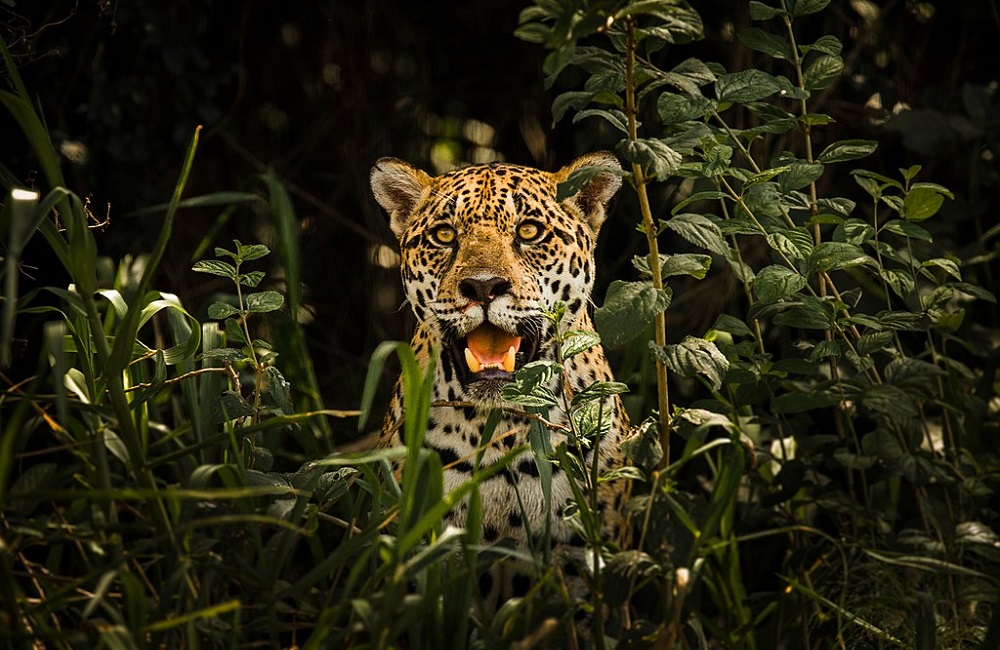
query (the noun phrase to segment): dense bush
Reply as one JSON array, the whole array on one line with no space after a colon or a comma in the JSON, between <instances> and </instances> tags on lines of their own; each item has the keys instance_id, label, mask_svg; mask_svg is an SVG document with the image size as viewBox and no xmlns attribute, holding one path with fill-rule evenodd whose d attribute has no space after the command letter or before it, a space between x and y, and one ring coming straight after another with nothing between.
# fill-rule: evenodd
<instances>
[{"instance_id":1,"label":"dense bush","mask_svg":"<svg viewBox=\"0 0 1000 650\"><path fill-rule=\"evenodd\" d=\"M515 553L478 545L477 485L504 463L479 468L456 492L443 493L440 458L419 446L431 405L426 377L404 345L387 342L375 351L359 412L326 409L298 314L303 310L299 223L287 186L270 170L248 180L241 189L184 198L201 137L195 128L170 201L145 213L163 216L149 254L109 261L94 240L101 219L69 188L51 134L4 45L8 89L0 97L41 173L34 185L3 166L1 363L7 368L24 343L39 351L37 368L6 380L0 406L0 640L11 647L986 647L1000 646L997 480L997 314L990 290L995 228L982 218L993 169L967 156L968 184L961 193L942 186L918 164L890 173L865 163L880 144L863 133L843 133L821 109L845 66L841 40L816 28L829 0L784 0L746 5L753 25L737 35L754 62L741 70L697 58L702 17L682 1L545 1L524 9L517 36L546 49L545 85L559 89L551 112L557 121L570 116L626 161L645 250L609 286L594 319L605 344L620 352L617 377L628 385L633 419L641 423L630 449L634 538L625 549L602 540L594 504L581 500L566 511L595 556L587 600L577 602L542 555L531 592L494 613L480 607L475 576ZM205 312L190 310L156 275L173 236L178 210L215 207L222 227L237 208L250 210L276 234L276 264L261 266L271 251L264 245L232 242L209 228L197 247L193 270L231 284L208 299ZM888 122L904 143L926 154L949 148L992 152L995 88L968 86L962 114L902 111ZM376 420L381 367L394 354L403 366L408 449L330 455L329 420L358 416L361 430ZM528 411L572 410L576 436L600 445L599 399L626 384L598 384L571 405L539 391L539 376L560 367L531 367L506 395ZM19 290L29 270L21 266L27 245L47 249L69 285ZM533 446L541 462L558 461L582 485L607 479L576 463L564 447ZM728 297L707 323L683 318L701 283ZM442 527L442 515L461 497L472 499L467 532ZM566 357L596 342L581 333L560 332ZM620 220L604 235L618 242L631 227ZM390 462L404 457L406 470L397 481ZM279 283L260 269L280 269Z\"/></svg>"}]
</instances>

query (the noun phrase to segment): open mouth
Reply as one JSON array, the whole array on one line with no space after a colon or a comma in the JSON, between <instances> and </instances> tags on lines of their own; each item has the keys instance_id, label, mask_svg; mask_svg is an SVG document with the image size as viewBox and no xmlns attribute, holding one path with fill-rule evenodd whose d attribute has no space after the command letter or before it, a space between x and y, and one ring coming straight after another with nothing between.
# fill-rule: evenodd
<instances>
[{"instance_id":1,"label":"open mouth","mask_svg":"<svg viewBox=\"0 0 1000 650\"><path fill-rule=\"evenodd\" d=\"M455 340L452 349L462 382L466 385L483 380L497 380L508 381L512 380L516 371L535 357L538 349L537 339L526 334L514 335L489 323L484 323L463 337Z\"/></svg>"}]
</instances>

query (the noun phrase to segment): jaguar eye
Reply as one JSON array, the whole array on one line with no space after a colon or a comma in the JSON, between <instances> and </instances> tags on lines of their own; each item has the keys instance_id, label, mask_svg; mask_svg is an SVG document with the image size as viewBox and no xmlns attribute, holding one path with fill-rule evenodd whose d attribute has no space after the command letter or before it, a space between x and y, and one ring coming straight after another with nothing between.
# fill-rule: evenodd
<instances>
[{"instance_id":1,"label":"jaguar eye","mask_svg":"<svg viewBox=\"0 0 1000 650\"><path fill-rule=\"evenodd\" d=\"M542 226L538 223L533 221L525 221L518 225L516 232L518 239L524 242L530 242L536 240L543 232Z\"/></svg>"},{"instance_id":2,"label":"jaguar eye","mask_svg":"<svg viewBox=\"0 0 1000 650\"><path fill-rule=\"evenodd\" d=\"M453 244L457 236L455 229L446 225L442 225L435 228L431 231L431 236L436 243L447 246Z\"/></svg>"}]
</instances>

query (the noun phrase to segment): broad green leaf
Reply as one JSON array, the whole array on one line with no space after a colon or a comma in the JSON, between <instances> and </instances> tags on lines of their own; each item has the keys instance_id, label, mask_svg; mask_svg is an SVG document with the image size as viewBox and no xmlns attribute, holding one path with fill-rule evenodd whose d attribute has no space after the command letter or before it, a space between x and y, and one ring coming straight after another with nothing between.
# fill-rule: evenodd
<instances>
[{"instance_id":1,"label":"broad green leaf","mask_svg":"<svg viewBox=\"0 0 1000 650\"><path fill-rule=\"evenodd\" d=\"M720 390L722 382L729 368L729 361L713 342L697 337L687 336L678 344L669 344L661 348L651 341L649 345L655 356L663 362L672 371L684 377L693 377L697 375L701 375L706 378L715 390Z\"/></svg>"},{"instance_id":2,"label":"broad green leaf","mask_svg":"<svg viewBox=\"0 0 1000 650\"><path fill-rule=\"evenodd\" d=\"M223 320L231 316L236 315L241 313L238 308L230 304L219 301L216 301L211 304L208 309L208 317L215 320Z\"/></svg>"},{"instance_id":3,"label":"broad green leaf","mask_svg":"<svg viewBox=\"0 0 1000 650\"><path fill-rule=\"evenodd\" d=\"M803 53L813 50L833 56L840 56L843 50L843 46L840 40L834 36L830 35L824 35L811 45L806 45L801 47Z\"/></svg>"},{"instance_id":4,"label":"broad green leaf","mask_svg":"<svg viewBox=\"0 0 1000 650\"><path fill-rule=\"evenodd\" d=\"M817 180L822 176L824 169L823 164L818 163L796 162L792 162L788 167L786 171L779 176L777 180L780 187L783 192L801 189L808 186Z\"/></svg>"},{"instance_id":5,"label":"broad green leaf","mask_svg":"<svg viewBox=\"0 0 1000 650\"><path fill-rule=\"evenodd\" d=\"M829 4L830 0L787 0L787 8L793 18L797 18L803 16L816 13L822 10Z\"/></svg>"},{"instance_id":6,"label":"broad green leaf","mask_svg":"<svg viewBox=\"0 0 1000 650\"><path fill-rule=\"evenodd\" d=\"M610 284L603 306L595 310L594 319L596 327L603 341L610 345L614 345L626 342L636 337L651 323L656 315L662 312L669 306L672 294L669 288L657 289L647 282L626 282L618 280Z\"/></svg>"},{"instance_id":7,"label":"broad green leaf","mask_svg":"<svg viewBox=\"0 0 1000 650\"><path fill-rule=\"evenodd\" d=\"M784 229L768 234L766 239L771 248L778 251L795 260L806 259L813 251L813 236L802 226L794 228Z\"/></svg>"},{"instance_id":8,"label":"broad green leaf","mask_svg":"<svg viewBox=\"0 0 1000 650\"><path fill-rule=\"evenodd\" d=\"M713 259L709 255L684 253L672 255L664 254L659 254L661 278L665 278L681 275L688 275L701 280L705 277ZM642 257L634 257L632 261L636 269L646 278L652 278L650 267L650 256Z\"/></svg>"},{"instance_id":9,"label":"broad green leaf","mask_svg":"<svg viewBox=\"0 0 1000 650\"><path fill-rule=\"evenodd\" d=\"M733 151L732 147L725 145L718 145L710 149L706 154L706 160L703 172L706 177L713 177L723 175L731 168Z\"/></svg>"},{"instance_id":10,"label":"broad green leaf","mask_svg":"<svg viewBox=\"0 0 1000 650\"><path fill-rule=\"evenodd\" d=\"M751 27L739 32L738 36L739 40L752 50L758 51L777 59L788 60L792 59L790 46L787 40L781 36L767 32L761 29L755 27Z\"/></svg>"},{"instance_id":11,"label":"broad green leaf","mask_svg":"<svg viewBox=\"0 0 1000 650\"><path fill-rule=\"evenodd\" d=\"M524 392L521 385L516 380L503 386L501 394L505 401L527 407L535 408L556 406L559 402L555 394L546 386L541 385L533 386L530 392Z\"/></svg>"},{"instance_id":12,"label":"broad green leaf","mask_svg":"<svg viewBox=\"0 0 1000 650\"><path fill-rule=\"evenodd\" d=\"M842 216L848 216L853 210L856 204L855 202L849 199L840 197L832 197L830 198L822 198L817 201L818 206L822 209L828 210Z\"/></svg>"},{"instance_id":13,"label":"broad green leaf","mask_svg":"<svg viewBox=\"0 0 1000 650\"><path fill-rule=\"evenodd\" d=\"M653 175L660 180L666 180L677 171L682 161L681 155L661 140L653 139L640 139L636 140L626 140L619 149L625 159L639 164L652 171Z\"/></svg>"},{"instance_id":14,"label":"broad green leaf","mask_svg":"<svg viewBox=\"0 0 1000 650\"><path fill-rule=\"evenodd\" d=\"M245 301L247 310L256 313L264 313L274 311L281 308L284 302L284 298L280 293L273 291L261 291L263 292L254 293L247 295Z\"/></svg>"},{"instance_id":15,"label":"broad green leaf","mask_svg":"<svg viewBox=\"0 0 1000 650\"><path fill-rule=\"evenodd\" d=\"M613 109L588 109L579 111L574 117L572 121L574 124L583 119L592 116L599 117L605 120L621 132L627 136L629 134L628 119L622 111Z\"/></svg>"},{"instance_id":16,"label":"broad green leaf","mask_svg":"<svg viewBox=\"0 0 1000 650\"><path fill-rule=\"evenodd\" d=\"M737 73L721 75L716 81L716 95L719 101L738 103L742 103L760 100L775 94L781 90L781 85L773 76L756 69L750 69Z\"/></svg>"},{"instance_id":17,"label":"broad green leaf","mask_svg":"<svg viewBox=\"0 0 1000 650\"><path fill-rule=\"evenodd\" d=\"M688 275L702 280L706 275L711 265L712 258L708 255L687 253L670 255L665 261L661 263L661 274L663 278L671 277L679 275Z\"/></svg>"},{"instance_id":18,"label":"broad green leaf","mask_svg":"<svg viewBox=\"0 0 1000 650\"><path fill-rule=\"evenodd\" d=\"M854 139L852 140L843 140L835 142L827 146L819 155L818 161L825 164L848 161L862 158L867 156L874 152L879 144L875 141Z\"/></svg>"},{"instance_id":19,"label":"broad green leaf","mask_svg":"<svg viewBox=\"0 0 1000 650\"><path fill-rule=\"evenodd\" d=\"M781 166L764 170L747 177L743 182L744 190L767 182L789 170L791 166Z\"/></svg>"},{"instance_id":20,"label":"broad green leaf","mask_svg":"<svg viewBox=\"0 0 1000 650\"><path fill-rule=\"evenodd\" d=\"M264 277L265 273L261 271L252 271L252 272L241 274L239 278L240 284L253 288L258 286L260 282Z\"/></svg>"},{"instance_id":21,"label":"broad green leaf","mask_svg":"<svg viewBox=\"0 0 1000 650\"><path fill-rule=\"evenodd\" d=\"M693 120L699 120L709 113L715 104L711 99L700 96L665 92L657 99L657 109L661 119L665 125L671 125Z\"/></svg>"},{"instance_id":22,"label":"broad green leaf","mask_svg":"<svg viewBox=\"0 0 1000 650\"><path fill-rule=\"evenodd\" d=\"M830 85L838 79L843 71L844 63L840 57L825 54L821 54L809 64L804 72L803 79L805 89L811 92L824 89Z\"/></svg>"},{"instance_id":23,"label":"broad green leaf","mask_svg":"<svg viewBox=\"0 0 1000 650\"><path fill-rule=\"evenodd\" d=\"M904 192L904 187L899 181L878 173L867 170L859 169L855 169L850 172L852 176L871 179L883 188L888 187L892 187Z\"/></svg>"},{"instance_id":24,"label":"broad green leaf","mask_svg":"<svg viewBox=\"0 0 1000 650\"><path fill-rule=\"evenodd\" d=\"M869 331L862 335L856 344L856 349L860 355L870 355L876 352L883 350L892 346L895 337L891 331Z\"/></svg>"},{"instance_id":25,"label":"broad green leaf","mask_svg":"<svg viewBox=\"0 0 1000 650\"><path fill-rule=\"evenodd\" d=\"M861 314L855 314L844 320L853 323L860 324L878 331L890 330L909 331L923 331L929 327L930 321L926 314L903 311L890 311L884 310L872 316Z\"/></svg>"},{"instance_id":26,"label":"broad green leaf","mask_svg":"<svg viewBox=\"0 0 1000 650\"><path fill-rule=\"evenodd\" d=\"M932 267L936 267L941 269L946 273L959 281L962 280L960 268L956 262L950 259L944 258L933 258L923 262L922 266L925 268Z\"/></svg>"},{"instance_id":27,"label":"broad green leaf","mask_svg":"<svg viewBox=\"0 0 1000 650\"><path fill-rule=\"evenodd\" d=\"M804 296L800 302L795 303L788 309L776 315L773 319L774 323L791 327L806 329L826 330L832 327L834 320L833 306L830 302L809 296Z\"/></svg>"},{"instance_id":28,"label":"broad green leaf","mask_svg":"<svg viewBox=\"0 0 1000 650\"><path fill-rule=\"evenodd\" d=\"M768 20L777 16L788 15L786 12L779 8L773 7L757 0L752 0L749 4L750 15L751 19L757 21Z\"/></svg>"},{"instance_id":29,"label":"broad green leaf","mask_svg":"<svg viewBox=\"0 0 1000 650\"><path fill-rule=\"evenodd\" d=\"M909 222L920 222L932 216L938 212L944 201L945 195L936 187L921 185L915 185L907 193L903 202L902 216Z\"/></svg>"},{"instance_id":30,"label":"broad green leaf","mask_svg":"<svg viewBox=\"0 0 1000 650\"><path fill-rule=\"evenodd\" d=\"M227 348L216 348L207 350L199 356L199 359L214 360L224 361L233 364L243 360L245 356L242 352L234 348L225 347Z\"/></svg>"},{"instance_id":31,"label":"broad green leaf","mask_svg":"<svg viewBox=\"0 0 1000 650\"><path fill-rule=\"evenodd\" d=\"M718 190L707 190L694 193L679 203L672 209L671 213L675 214L681 211L686 206L699 201L706 200L715 200L728 198L728 194ZM727 147L731 153L732 149Z\"/></svg>"},{"instance_id":32,"label":"broad green leaf","mask_svg":"<svg viewBox=\"0 0 1000 650\"><path fill-rule=\"evenodd\" d=\"M703 27L701 16L685 3L668 0L639 0L627 3L611 3L625 5L613 15L615 21L630 16L648 15L656 19L652 24L657 25L660 37L668 43L684 43L697 39L703 38ZM597 26L603 28L607 23L602 13L595 12L600 22Z\"/></svg>"},{"instance_id":33,"label":"broad green leaf","mask_svg":"<svg viewBox=\"0 0 1000 650\"><path fill-rule=\"evenodd\" d=\"M837 358L841 357L842 351L839 340L823 340L816 344L806 359L811 362L821 361L830 357Z\"/></svg>"},{"instance_id":34,"label":"broad green leaf","mask_svg":"<svg viewBox=\"0 0 1000 650\"><path fill-rule=\"evenodd\" d=\"M231 343L248 343L238 321L232 317L225 320L225 328L227 337Z\"/></svg>"},{"instance_id":35,"label":"broad green leaf","mask_svg":"<svg viewBox=\"0 0 1000 650\"><path fill-rule=\"evenodd\" d=\"M931 234L923 228L907 221L894 220L887 223L882 229L902 236L929 242L933 241Z\"/></svg>"},{"instance_id":36,"label":"broad green leaf","mask_svg":"<svg viewBox=\"0 0 1000 650\"><path fill-rule=\"evenodd\" d=\"M868 265L874 268L878 267L875 260L863 252L861 248L855 245L842 242L822 242L813 251L806 260L806 265L810 274L819 271L828 271L842 269L862 265Z\"/></svg>"},{"instance_id":37,"label":"broad green leaf","mask_svg":"<svg viewBox=\"0 0 1000 650\"><path fill-rule=\"evenodd\" d=\"M802 124L808 126L823 126L836 122L831 116L824 114L808 113L801 116L799 119Z\"/></svg>"},{"instance_id":38,"label":"broad green leaf","mask_svg":"<svg viewBox=\"0 0 1000 650\"><path fill-rule=\"evenodd\" d=\"M571 403L574 406L584 403L597 400L612 395L629 392L629 388L627 384L621 382L605 381L598 381L585 388L574 396Z\"/></svg>"},{"instance_id":39,"label":"broad green leaf","mask_svg":"<svg viewBox=\"0 0 1000 650\"><path fill-rule=\"evenodd\" d=\"M674 216L662 224L667 228L675 232L689 242L719 255L728 256L729 248L717 224L706 216L690 213L682 213Z\"/></svg>"},{"instance_id":40,"label":"broad green leaf","mask_svg":"<svg viewBox=\"0 0 1000 650\"><path fill-rule=\"evenodd\" d=\"M563 359L568 359L580 353L600 344L601 340L599 335L595 332L591 331L578 330L567 333L561 344L561 352Z\"/></svg>"},{"instance_id":41,"label":"broad green leaf","mask_svg":"<svg viewBox=\"0 0 1000 650\"><path fill-rule=\"evenodd\" d=\"M251 261L262 258L270 253L270 249L266 245L260 244L256 244L244 245L237 242L237 256L243 261Z\"/></svg>"},{"instance_id":42,"label":"broad green leaf","mask_svg":"<svg viewBox=\"0 0 1000 650\"><path fill-rule=\"evenodd\" d=\"M833 240L859 246L871 239L875 231L873 227L866 222L859 219L851 218L838 225L833 234Z\"/></svg>"},{"instance_id":43,"label":"broad green leaf","mask_svg":"<svg viewBox=\"0 0 1000 650\"><path fill-rule=\"evenodd\" d=\"M562 371L562 366L554 362L542 360L528 363L517 372L514 381L504 386L502 393L504 399L526 406L538 407L555 405L557 401L556 397L548 387L550 380Z\"/></svg>"},{"instance_id":44,"label":"broad green leaf","mask_svg":"<svg viewBox=\"0 0 1000 650\"><path fill-rule=\"evenodd\" d=\"M892 269L882 268L879 273L880 276L898 297L903 298L907 298L913 290L915 283L913 276L907 271L900 269Z\"/></svg>"},{"instance_id":45,"label":"broad green leaf","mask_svg":"<svg viewBox=\"0 0 1000 650\"><path fill-rule=\"evenodd\" d=\"M759 301L766 303L779 301L794 294L806 286L807 282L806 278L800 274L786 267L777 265L770 265L758 271L753 283L753 289Z\"/></svg>"},{"instance_id":46,"label":"broad green leaf","mask_svg":"<svg viewBox=\"0 0 1000 650\"><path fill-rule=\"evenodd\" d=\"M218 260L199 260L192 267L193 271L207 273L235 280L237 276L235 267L229 263Z\"/></svg>"}]
</instances>

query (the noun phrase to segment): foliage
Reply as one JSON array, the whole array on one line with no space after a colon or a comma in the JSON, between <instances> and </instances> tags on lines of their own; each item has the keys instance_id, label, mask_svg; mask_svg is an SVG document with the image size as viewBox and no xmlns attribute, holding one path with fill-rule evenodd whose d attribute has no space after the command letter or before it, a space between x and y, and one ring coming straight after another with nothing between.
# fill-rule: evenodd
<instances>
[{"instance_id":1,"label":"foliage","mask_svg":"<svg viewBox=\"0 0 1000 650\"><path fill-rule=\"evenodd\" d=\"M683 1L540 3L523 11L518 36L551 49L543 67L550 87L569 68L583 69L582 89L565 91L553 100L553 117L603 121L621 138L616 151L632 165L629 177L638 197L650 254L634 261L643 279L613 283L595 320L605 342L624 342L648 332L644 325L657 318L649 351L657 362L659 422L647 424L632 454L647 471L646 487L633 498L634 510L644 514L639 552L661 599L628 599L634 610L621 638L668 646L704 644L706 638L744 647L774 647L813 638L851 647L870 644L965 647L997 632L997 556L959 532L974 528L994 540L997 517L988 500L996 488L997 457L988 442L994 431L987 404L996 397L992 367L965 315L996 297L971 280L981 268L943 249L925 226L954 194L921 178L918 164L893 177L860 168L836 176L836 167L863 159L877 149L875 141L848 139L817 146L829 116L812 110L813 98L837 81L844 66L840 41L829 34L810 42L800 41L800 25L829 4L823 0L748 3L754 26L738 33L743 45L771 59L786 75L755 68L733 71L691 57L669 68L657 64L701 34L700 17ZM706 334L666 345L663 314L672 292L665 280L685 274L703 278L710 259L736 278L746 299L744 315L723 315ZM654 184L685 178L684 193L666 217L656 215L648 197ZM685 408L664 401L668 382L690 387L679 378L697 381L702 396ZM764 539L777 541L783 552L768 557L769 577L744 557ZM712 255L661 254L657 244L667 232ZM837 176L844 194L822 195L819 179ZM756 268L745 261L746 251L764 247L768 261ZM869 199L854 201L843 180L851 177ZM913 573L890 581L878 579L903 565ZM675 433L684 446L678 455L668 450ZM776 136L790 151L768 151Z\"/></svg>"}]
</instances>

